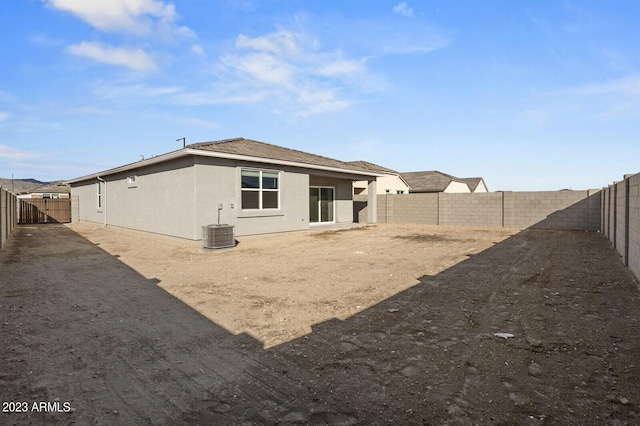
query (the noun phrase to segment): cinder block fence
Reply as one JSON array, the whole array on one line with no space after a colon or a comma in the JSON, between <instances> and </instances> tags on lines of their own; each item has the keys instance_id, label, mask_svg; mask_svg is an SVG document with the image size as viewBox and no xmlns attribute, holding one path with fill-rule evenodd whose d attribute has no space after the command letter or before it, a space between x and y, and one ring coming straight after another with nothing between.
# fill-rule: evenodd
<instances>
[{"instance_id":1,"label":"cinder block fence","mask_svg":"<svg viewBox=\"0 0 640 426\"><path fill-rule=\"evenodd\" d=\"M448 193L413 194L401 195L391 194L379 195L377 201L377 221L385 223L411 223L441 225L493 226L523 229L578 230L601 231L621 256L624 263L640 279L640 174L625 175L623 180L600 190L523 192L467 193L462 194ZM366 222L367 214L366 199L356 195L354 209L357 221Z\"/></svg>"},{"instance_id":2,"label":"cinder block fence","mask_svg":"<svg viewBox=\"0 0 640 426\"><path fill-rule=\"evenodd\" d=\"M640 174L626 175L622 181L613 184L602 190L602 200L601 227L603 235L609 240L620 255L625 265L629 267L636 277L640 277Z\"/></svg>"},{"instance_id":3,"label":"cinder block fence","mask_svg":"<svg viewBox=\"0 0 640 426\"><path fill-rule=\"evenodd\" d=\"M0 189L0 249L3 248L7 240L17 225L17 199L15 195L1 188Z\"/></svg>"},{"instance_id":4,"label":"cinder block fence","mask_svg":"<svg viewBox=\"0 0 640 426\"><path fill-rule=\"evenodd\" d=\"M377 222L398 223L411 223L443 225L494 226L502 227L571 230L600 230L601 223L601 190L572 191L517 192L471 193L438 193L398 195L394 194L379 195L377 202ZM366 222L366 201L356 195L355 199L358 222Z\"/></svg>"}]
</instances>

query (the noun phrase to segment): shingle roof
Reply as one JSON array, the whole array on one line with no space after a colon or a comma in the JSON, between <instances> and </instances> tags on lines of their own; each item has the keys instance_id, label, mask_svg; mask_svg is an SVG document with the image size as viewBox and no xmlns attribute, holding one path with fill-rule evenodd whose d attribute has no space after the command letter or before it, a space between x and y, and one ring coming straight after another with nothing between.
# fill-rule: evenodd
<instances>
[{"instance_id":1,"label":"shingle roof","mask_svg":"<svg viewBox=\"0 0 640 426\"><path fill-rule=\"evenodd\" d=\"M70 193L70 188L68 184L60 183L53 182L51 183L33 188L28 191L30 193Z\"/></svg>"},{"instance_id":2,"label":"shingle roof","mask_svg":"<svg viewBox=\"0 0 640 426\"><path fill-rule=\"evenodd\" d=\"M479 177L476 177L472 178L459 178L459 180L466 182L472 192L475 192L480 182L483 182L483 178Z\"/></svg>"},{"instance_id":3,"label":"shingle roof","mask_svg":"<svg viewBox=\"0 0 640 426\"><path fill-rule=\"evenodd\" d=\"M311 165L330 167L355 171L364 171L371 172L371 170L352 164L338 160L293 149L283 147L249 139L241 138L228 139L208 142L204 142L187 145L186 148L199 150L216 152L239 155L243 155L268 159L294 162Z\"/></svg>"},{"instance_id":4,"label":"shingle roof","mask_svg":"<svg viewBox=\"0 0 640 426\"><path fill-rule=\"evenodd\" d=\"M443 192L451 182L461 182L467 184L471 192L475 191L480 183L480 182L484 182L482 177L464 178L460 178L438 171L422 171L418 172L408 172L400 173L400 175L410 187L410 192Z\"/></svg>"},{"instance_id":5,"label":"shingle roof","mask_svg":"<svg viewBox=\"0 0 640 426\"><path fill-rule=\"evenodd\" d=\"M443 192L452 181L461 181L453 176L437 171L421 171L419 172L406 172L400 174L409 186L411 192Z\"/></svg>"},{"instance_id":6,"label":"shingle roof","mask_svg":"<svg viewBox=\"0 0 640 426\"><path fill-rule=\"evenodd\" d=\"M375 172L338 160L253 140L242 138L229 139L191 144L181 149L107 170L76 178L66 181L66 183L71 184L136 169L150 165L164 162L190 155L198 155L215 157L240 159L245 161L280 164L288 164L292 166L343 173L359 179L363 178L380 176L380 172Z\"/></svg>"},{"instance_id":7,"label":"shingle roof","mask_svg":"<svg viewBox=\"0 0 640 426\"><path fill-rule=\"evenodd\" d=\"M349 161L348 163L365 169L371 171L392 174L399 174L396 170L389 169L379 165L362 160L356 161Z\"/></svg>"}]
</instances>

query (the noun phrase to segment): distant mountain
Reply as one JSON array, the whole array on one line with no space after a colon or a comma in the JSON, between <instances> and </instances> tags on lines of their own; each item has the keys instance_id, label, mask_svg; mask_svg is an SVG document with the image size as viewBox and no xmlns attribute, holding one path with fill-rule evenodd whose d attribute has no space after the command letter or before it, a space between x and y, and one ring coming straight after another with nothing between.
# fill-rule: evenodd
<instances>
[{"instance_id":1,"label":"distant mountain","mask_svg":"<svg viewBox=\"0 0 640 426\"><path fill-rule=\"evenodd\" d=\"M4 189L17 194L29 191L40 186L44 185L50 182L43 182L32 178L24 179L16 179L4 178L0 178L0 186Z\"/></svg>"}]
</instances>

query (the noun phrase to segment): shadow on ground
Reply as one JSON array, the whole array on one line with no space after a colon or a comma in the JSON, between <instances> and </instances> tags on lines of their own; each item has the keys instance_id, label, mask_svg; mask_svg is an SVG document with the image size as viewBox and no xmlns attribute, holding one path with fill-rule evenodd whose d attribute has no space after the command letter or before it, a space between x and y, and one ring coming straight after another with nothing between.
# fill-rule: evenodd
<instances>
[{"instance_id":1,"label":"shadow on ground","mask_svg":"<svg viewBox=\"0 0 640 426\"><path fill-rule=\"evenodd\" d=\"M524 231L435 276L422 277L419 284L344 321L332 320L315 326L312 334L267 350L247 335L233 336L105 252L63 226L20 227L0 257L1 353L4 365L0 377L2 401L69 401L72 412L38 413L2 413L2 423L99 424L509 424L630 424L639 423L640 383L640 303L635 282L606 241L598 234L582 232Z\"/></svg>"}]
</instances>

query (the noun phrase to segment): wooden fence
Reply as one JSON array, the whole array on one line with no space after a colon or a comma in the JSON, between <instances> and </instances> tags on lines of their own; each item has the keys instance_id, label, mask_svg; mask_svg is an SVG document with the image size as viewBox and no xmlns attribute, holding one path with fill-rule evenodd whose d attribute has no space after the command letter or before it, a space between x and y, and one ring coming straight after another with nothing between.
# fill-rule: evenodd
<instances>
[{"instance_id":1,"label":"wooden fence","mask_svg":"<svg viewBox=\"0 0 640 426\"><path fill-rule=\"evenodd\" d=\"M25 224L58 223L67 223L71 222L71 200L67 198L65 199L58 199L39 198L35 199L20 199L18 207L18 224Z\"/></svg>"}]
</instances>

